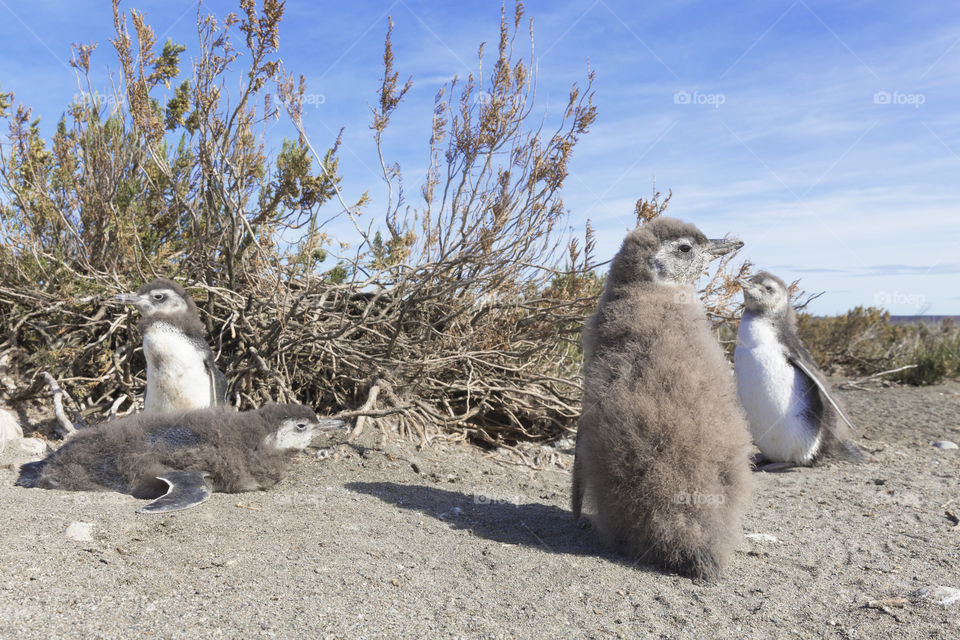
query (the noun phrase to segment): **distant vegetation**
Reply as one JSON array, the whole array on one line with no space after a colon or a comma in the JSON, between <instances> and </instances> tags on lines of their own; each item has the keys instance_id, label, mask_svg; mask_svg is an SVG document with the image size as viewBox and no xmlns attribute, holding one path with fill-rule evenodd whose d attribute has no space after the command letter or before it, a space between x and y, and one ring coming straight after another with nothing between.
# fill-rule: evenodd
<instances>
[{"instance_id":1,"label":"distant vegetation","mask_svg":"<svg viewBox=\"0 0 960 640\"><path fill-rule=\"evenodd\" d=\"M935 384L947 378L960 376L960 328L949 318L937 325L891 323L889 313L876 308L857 307L843 315L832 317L817 317L803 313L799 315L798 322L800 336L816 360L826 371L849 376L865 376L910 365L917 366L887 375L889 379L913 385Z\"/></svg>"}]
</instances>

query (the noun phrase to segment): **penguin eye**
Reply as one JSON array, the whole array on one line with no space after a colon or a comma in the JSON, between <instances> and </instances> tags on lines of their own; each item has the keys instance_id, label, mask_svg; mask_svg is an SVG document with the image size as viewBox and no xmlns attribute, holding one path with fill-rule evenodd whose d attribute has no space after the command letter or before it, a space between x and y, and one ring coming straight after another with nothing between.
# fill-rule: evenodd
<instances>
[{"instance_id":1,"label":"penguin eye","mask_svg":"<svg viewBox=\"0 0 960 640\"><path fill-rule=\"evenodd\" d=\"M774 290L773 287L769 285L765 285L765 287L766 291L771 292L775 291Z\"/></svg>"},{"instance_id":2,"label":"penguin eye","mask_svg":"<svg viewBox=\"0 0 960 640\"><path fill-rule=\"evenodd\" d=\"M164 294L160 293L155 293L153 296L154 300L161 301L165 298Z\"/></svg>"},{"instance_id":3,"label":"penguin eye","mask_svg":"<svg viewBox=\"0 0 960 640\"><path fill-rule=\"evenodd\" d=\"M307 426L306 423L297 423L296 428L298 431L302 431L306 429Z\"/></svg>"},{"instance_id":4,"label":"penguin eye","mask_svg":"<svg viewBox=\"0 0 960 640\"><path fill-rule=\"evenodd\" d=\"M688 244L680 244L678 248L680 252L684 253L688 253L691 251L692 247Z\"/></svg>"}]
</instances>

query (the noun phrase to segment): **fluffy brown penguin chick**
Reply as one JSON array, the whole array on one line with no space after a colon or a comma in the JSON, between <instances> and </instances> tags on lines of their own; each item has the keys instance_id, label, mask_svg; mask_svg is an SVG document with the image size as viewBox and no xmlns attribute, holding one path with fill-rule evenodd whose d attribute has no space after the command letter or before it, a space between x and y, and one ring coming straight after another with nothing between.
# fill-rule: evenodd
<instances>
[{"instance_id":1,"label":"fluffy brown penguin chick","mask_svg":"<svg viewBox=\"0 0 960 640\"><path fill-rule=\"evenodd\" d=\"M572 490L573 515L579 520L582 508L593 512L591 521L607 544L645 563L650 563L696 578L715 580L739 538L752 484L750 465L751 439L737 399L733 376L707 320L705 311L693 285L711 260L743 246L739 240L708 240L695 226L662 216L629 233L614 259L596 313L586 323L583 336L585 355L583 406L578 431Z\"/></svg>"},{"instance_id":2,"label":"fluffy brown penguin chick","mask_svg":"<svg viewBox=\"0 0 960 640\"><path fill-rule=\"evenodd\" d=\"M342 420L320 420L311 408L296 404L268 404L257 410L239 413L226 407L167 413L142 413L80 430L66 444L43 460L23 465L16 484L20 486L79 491L116 491L155 500L138 511L143 512L173 511L205 501L213 491L228 493L269 489L285 476L293 453L305 448L319 430L343 427Z\"/></svg>"}]
</instances>

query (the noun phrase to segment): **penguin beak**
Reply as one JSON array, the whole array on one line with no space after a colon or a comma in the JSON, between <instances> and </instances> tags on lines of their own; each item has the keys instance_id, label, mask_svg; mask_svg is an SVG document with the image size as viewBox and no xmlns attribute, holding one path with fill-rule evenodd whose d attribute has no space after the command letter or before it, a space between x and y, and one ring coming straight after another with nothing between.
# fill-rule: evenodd
<instances>
[{"instance_id":1,"label":"penguin beak","mask_svg":"<svg viewBox=\"0 0 960 640\"><path fill-rule=\"evenodd\" d=\"M755 298L757 291L757 285L748 279L746 278L738 278L737 281L743 292L745 299L750 298Z\"/></svg>"},{"instance_id":2,"label":"penguin beak","mask_svg":"<svg viewBox=\"0 0 960 640\"><path fill-rule=\"evenodd\" d=\"M730 239L712 239L708 240L708 245L705 252L716 258L720 257L741 248L745 244L735 237Z\"/></svg>"},{"instance_id":3,"label":"penguin beak","mask_svg":"<svg viewBox=\"0 0 960 640\"><path fill-rule=\"evenodd\" d=\"M345 421L337 419L319 419L317 430L334 430L347 428L347 424Z\"/></svg>"},{"instance_id":4,"label":"penguin beak","mask_svg":"<svg viewBox=\"0 0 960 640\"><path fill-rule=\"evenodd\" d=\"M114 297L113 302L120 304L137 304L141 298L136 294L132 294L128 293L126 294L120 294Z\"/></svg>"}]
</instances>

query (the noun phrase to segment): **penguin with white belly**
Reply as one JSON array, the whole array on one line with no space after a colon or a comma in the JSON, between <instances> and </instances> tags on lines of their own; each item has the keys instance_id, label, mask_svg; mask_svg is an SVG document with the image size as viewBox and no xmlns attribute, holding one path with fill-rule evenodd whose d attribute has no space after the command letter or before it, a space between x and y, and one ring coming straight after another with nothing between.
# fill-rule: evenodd
<instances>
[{"instance_id":1,"label":"penguin with white belly","mask_svg":"<svg viewBox=\"0 0 960 640\"><path fill-rule=\"evenodd\" d=\"M760 272L739 282L743 291L745 307L740 323L734 360L739 398L746 413L754 442L770 465L760 468L767 470L814 465L825 457L835 457L853 461L863 461L864 455L850 440L850 429L853 425L829 390L820 371L798 337L795 312L790 302L788 288L783 281L767 272Z\"/></svg>"},{"instance_id":2,"label":"penguin with white belly","mask_svg":"<svg viewBox=\"0 0 960 640\"><path fill-rule=\"evenodd\" d=\"M136 306L142 316L139 326L143 335L143 349L147 365L147 381L144 405L145 411L173 411L227 405L227 380L214 361L214 355L205 338L205 331L195 303L183 287L166 278L159 278L140 288L136 293L117 295L115 302Z\"/></svg>"}]
</instances>

